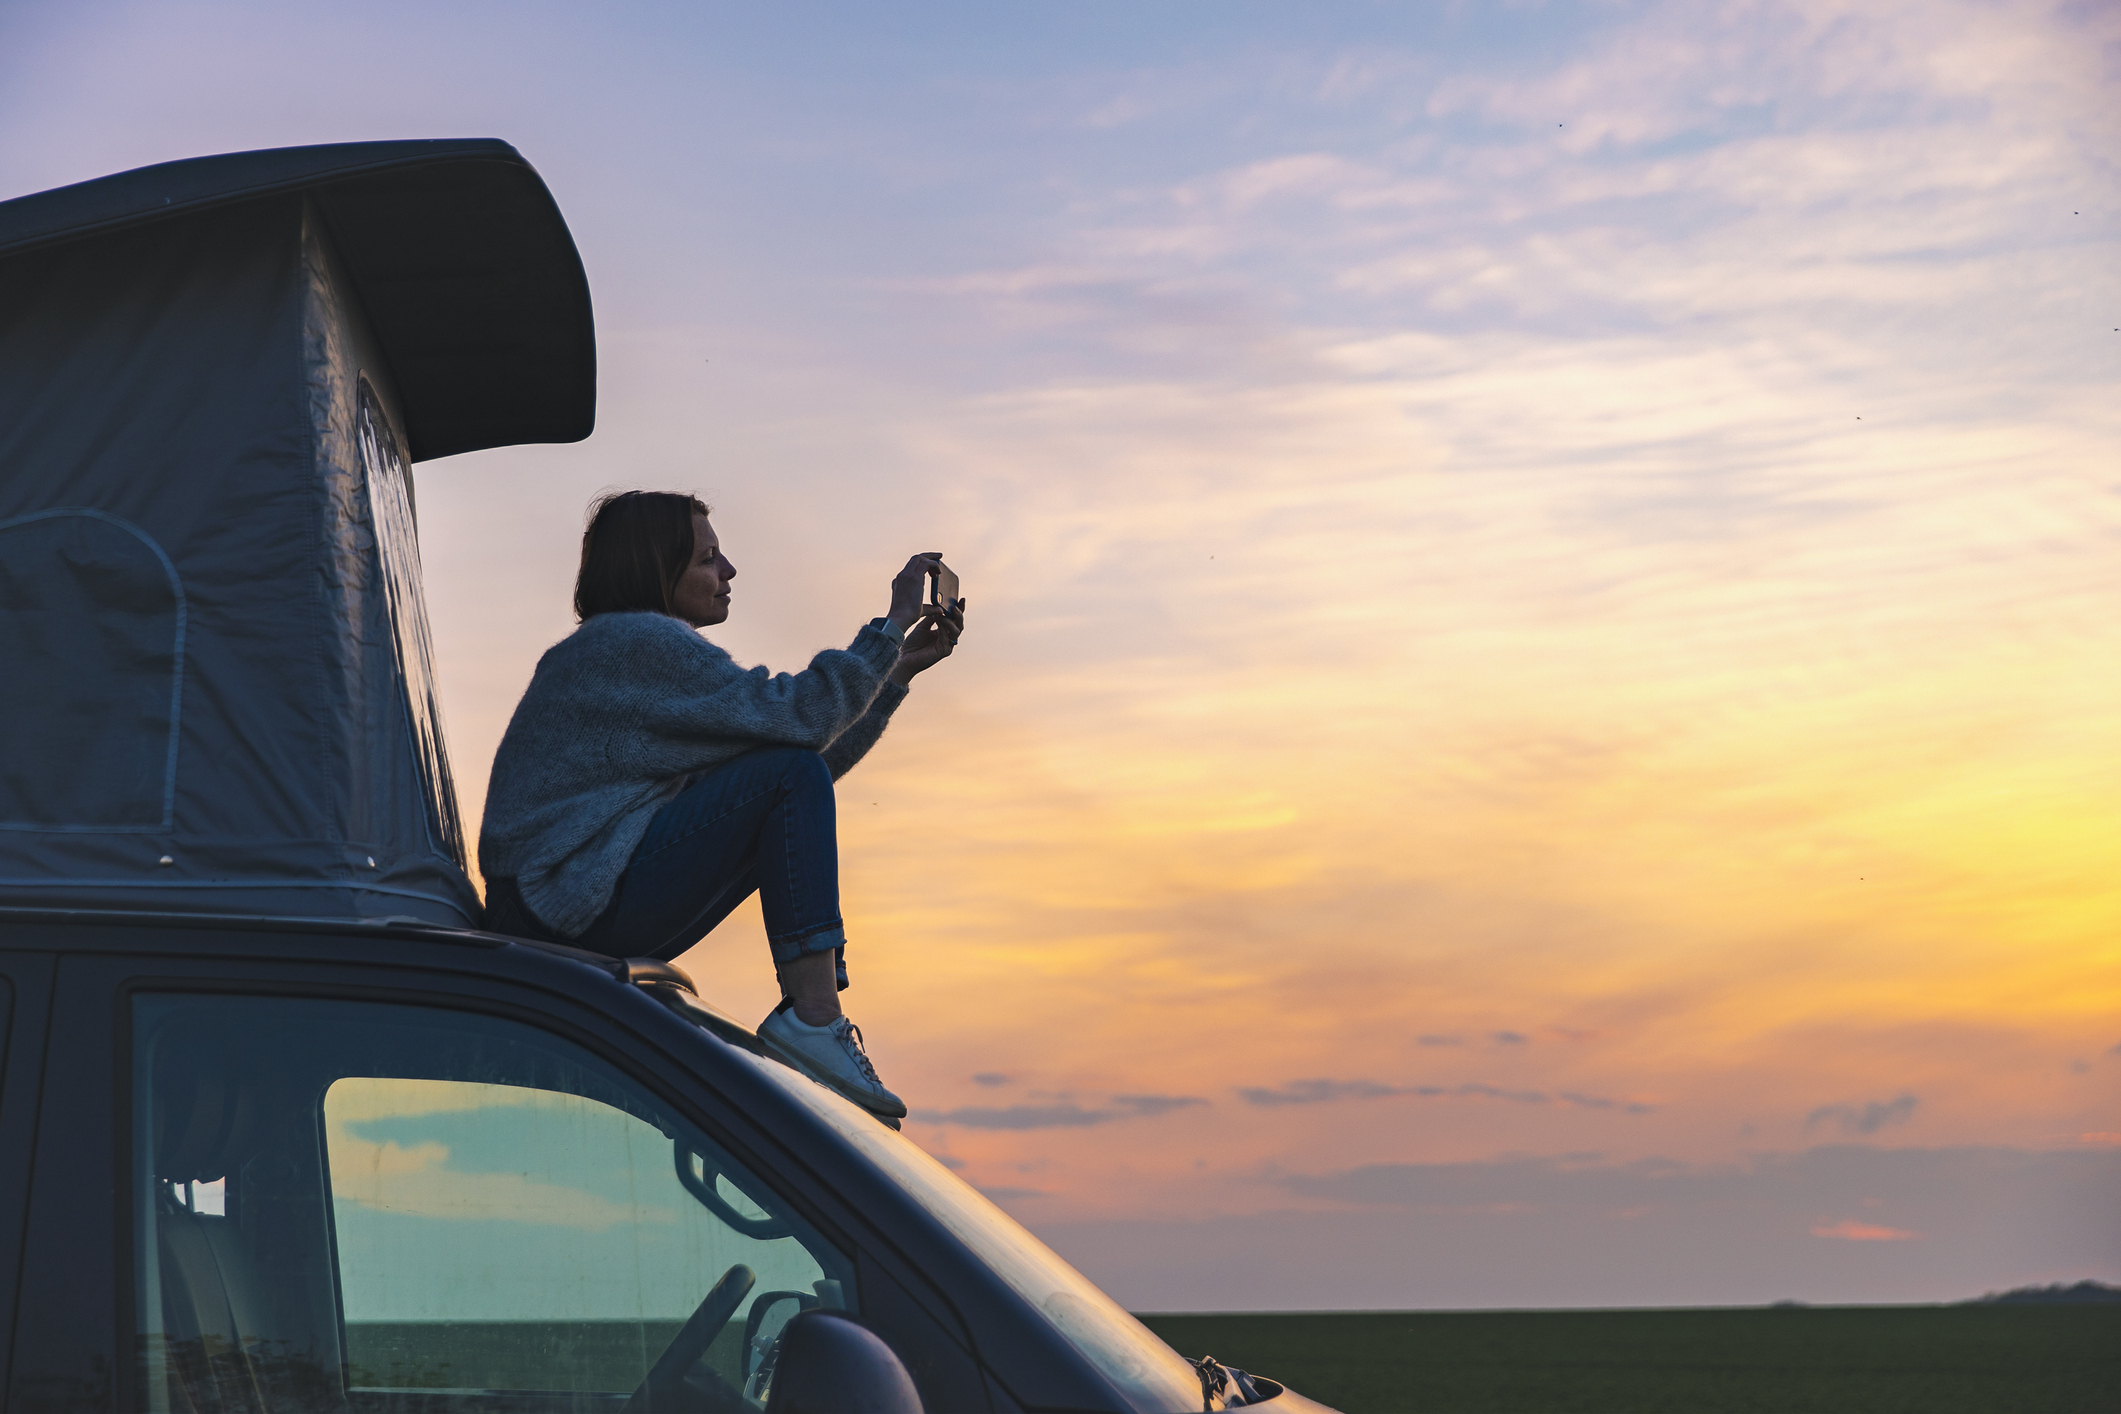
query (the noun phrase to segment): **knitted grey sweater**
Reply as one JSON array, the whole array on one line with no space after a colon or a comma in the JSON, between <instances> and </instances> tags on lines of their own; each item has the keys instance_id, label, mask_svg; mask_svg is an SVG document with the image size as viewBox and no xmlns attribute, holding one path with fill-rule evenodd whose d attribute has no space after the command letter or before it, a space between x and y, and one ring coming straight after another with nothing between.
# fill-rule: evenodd
<instances>
[{"instance_id":1,"label":"knitted grey sweater","mask_svg":"<svg viewBox=\"0 0 2121 1414\"><path fill-rule=\"evenodd\" d=\"M542 657L504 735L494 761L479 844L479 867L488 878L513 878L530 913L562 937L577 937L603 911L655 812L692 777L762 745L797 746L821 752L837 779L875 743L907 690L886 678L899 657L900 638L880 619L863 628L848 649L818 652L804 673L769 675L764 667L741 670L729 655L674 617L644 612L595 615Z\"/></svg>"}]
</instances>

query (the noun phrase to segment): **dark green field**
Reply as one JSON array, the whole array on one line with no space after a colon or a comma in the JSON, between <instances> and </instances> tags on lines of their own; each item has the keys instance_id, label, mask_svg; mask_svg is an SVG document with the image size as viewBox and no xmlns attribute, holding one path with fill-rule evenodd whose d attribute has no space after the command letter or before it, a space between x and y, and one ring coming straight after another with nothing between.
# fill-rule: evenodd
<instances>
[{"instance_id":1,"label":"dark green field","mask_svg":"<svg viewBox=\"0 0 2121 1414\"><path fill-rule=\"evenodd\" d=\"M2114 1414L2121 1409L2121 1306L1982 1306L1461 1313L1391 1313L1143 1316L1143 1320L1180 1351L1269 1376L1348 1414L1876 1414Z\"/></svg>"},{"instance_id":2,"label":"dark green field","mask_svg":"<svg viewBox=\"0 0 2121 1414\"><path fill-rule=\"evenodd\" d=\"M1625 1311L1144 1316L1144 1320L1177 1349L1271 1377L1348 1414L1938 1414L2114 1414L2121 1409L2121 1305L1803 1308ZM376 1324L348 1325L349 1354L362 1385L630 1389L678 1328L668 1322ZM738 1332L725 1331L708 1358L727 1377L736 1378Z\"/></svg>"},{"instance_id":3,"label":"dark green field","mask_svg":"<svg viewBox=\"0 0 2121 1414\"><path fill-rule=\"evenodd\" d=\"M678 1320L642 1321L518 1322L350 1322L345 1326L350 1383L363 1388L527 1388L569 1391L632 1391L682 1326ZM723 1329L704 1357L730 1383L738 1383L742 1321Z\"/></svg>"}]
</instances>

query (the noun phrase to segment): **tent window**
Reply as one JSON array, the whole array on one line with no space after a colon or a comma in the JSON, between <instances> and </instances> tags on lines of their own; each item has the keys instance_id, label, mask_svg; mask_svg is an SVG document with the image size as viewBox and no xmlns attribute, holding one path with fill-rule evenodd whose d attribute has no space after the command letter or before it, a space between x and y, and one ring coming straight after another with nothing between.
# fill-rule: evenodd
<instances>
[{"instance_id":1,"label":"tent window","mask_svg":"<svg viewBox=\"0 0 2121 1414\"><path fill-rule=\"evenodd\" d=\"M365 378L359 388L357 430L383 572L412 747L426 799L430 836L437 849L463 866L466 855L447 754L429 630L425 614L420 561L409 474L396 439Z\"/></svg>"},{"instance_id":2,"label":"tent window","mask_svg":"<svg viewBox=\"0 0 2121 1414\"><path fill-rule=\"evenodd\" d=\"M65 508L0 523L0 723L0 829L70 832L158 831L171 829L184 650L185 600L174 566L152 538L124 520L87 508Z\"/></svg>"}]
</instances>

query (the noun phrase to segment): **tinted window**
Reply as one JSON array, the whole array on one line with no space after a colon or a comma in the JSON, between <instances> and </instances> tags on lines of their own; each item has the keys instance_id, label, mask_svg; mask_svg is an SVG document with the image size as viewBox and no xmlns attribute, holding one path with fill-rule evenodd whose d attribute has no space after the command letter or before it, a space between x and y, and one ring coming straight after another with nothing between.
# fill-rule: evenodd
<instances>
[{"instance_id":1,"label":"tinted window","mask_svg":"<svg viewBox=\"0 0 2121 1414\"><path fill-rule=\"evenodd\" d=\"M712 1290L722 1294L705 1357L690 1374L703 1408L761 1407L773 1329L801 1307L854 1304L852 1266L744 1167L627 1077L570 1044L514 1022L424 1008L322 1000L154 996L135 999L135 1151L141 1391L153 1410L619 1410Z\"/></svg>"}]
</instances>

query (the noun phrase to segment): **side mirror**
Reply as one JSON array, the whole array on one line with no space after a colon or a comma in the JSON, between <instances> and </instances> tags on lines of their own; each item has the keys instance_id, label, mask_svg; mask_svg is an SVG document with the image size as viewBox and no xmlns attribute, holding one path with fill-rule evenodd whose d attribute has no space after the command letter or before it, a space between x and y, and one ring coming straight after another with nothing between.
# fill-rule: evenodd
<instances>
[{"instance_id":1,"label":"side mirror","mask_svg":"<svg viewBox=\"0 0 2121 1414\"><path fill-rule=\"evenodd\" d=\"M783 1332L766 1414L923 1414L922 1403L906 1369L884 1341L845 1313L814 1309L791 1318Z\"/></svg>"}]
</instances>

